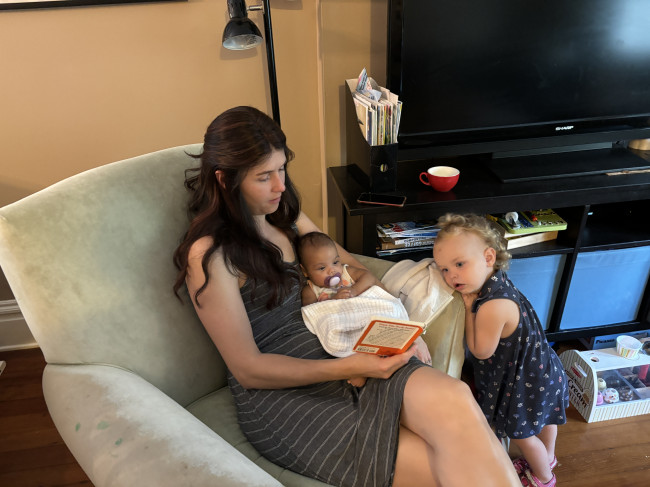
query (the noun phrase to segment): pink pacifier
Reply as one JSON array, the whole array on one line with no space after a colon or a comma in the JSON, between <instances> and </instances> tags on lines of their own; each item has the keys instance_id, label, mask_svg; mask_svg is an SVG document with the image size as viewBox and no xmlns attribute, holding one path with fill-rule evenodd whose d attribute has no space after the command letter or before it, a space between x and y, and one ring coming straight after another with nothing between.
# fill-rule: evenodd
<instances>
[{"instance_id":1,"label":"pink pacifier","mask_svg":"<svg viewBox=\"0 0 650 487\"><path fill-rule=\"evenodd\" d=\"M334 287L338 285L341 281L341 273L337 273L331 276L327 276L324 281L325 287Z\"/></svg>"}]
</instances>

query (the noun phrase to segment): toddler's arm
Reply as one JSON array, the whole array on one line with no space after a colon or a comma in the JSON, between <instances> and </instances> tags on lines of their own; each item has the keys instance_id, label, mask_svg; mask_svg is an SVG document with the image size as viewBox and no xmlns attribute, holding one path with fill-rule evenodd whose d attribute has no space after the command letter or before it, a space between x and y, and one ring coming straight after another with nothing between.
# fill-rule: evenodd
<instances>
[{"instance_id":1,"label":"toddler's arm","mask_svg":"<svg viewBox=\"0 0 650 487\"><path fill-rule=\"evenodd\" d=\"M494 299L483 304L475 314L470 310L478 294L462 294L465 305L465 332L467 345L473 356L479 359L487 359L493 355L501 338L510 335L519 322L519 308L513 301L506 299Z\"/></svg>"}]
</instances>

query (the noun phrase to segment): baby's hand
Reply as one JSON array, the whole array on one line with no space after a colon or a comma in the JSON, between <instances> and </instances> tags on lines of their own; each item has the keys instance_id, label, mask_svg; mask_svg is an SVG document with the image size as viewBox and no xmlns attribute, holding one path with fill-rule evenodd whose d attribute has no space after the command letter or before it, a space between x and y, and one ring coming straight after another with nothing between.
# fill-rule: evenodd
<instances>
[{"instance_id":1,"label":"baby's hand","mask_svg":"<svg viewBox=\"0 0 650 487\"><path fill-rule=\"evenodd\" d=\"M339 289L336 294L331 298L335 299L348 299L354 296L354 294L350 287L344 287L340 289Z\"/></svg>"},{"instance_id":2,"label":"baby's hand","mask_svg":"<svg viewBox=\"0 0 650 487\"><path fill-rule=\"evenodd\" d=\"M421 360L424 363L428 365L432 365L432 360L429 349L424 341L420 335L416 340L412 346L416 348L415 356Z\"/></svg>"},{"instance_id":3,"label":"baby's hand","mask_svg":"<svg viewBox=\"0 0 650 487\"><path fill-rule=\"evenodd\" d=\"M352 385L359 388L364 386L368 378L364 377L354 377L350 379L347 382Z\"/></svg>"}]
</instances>

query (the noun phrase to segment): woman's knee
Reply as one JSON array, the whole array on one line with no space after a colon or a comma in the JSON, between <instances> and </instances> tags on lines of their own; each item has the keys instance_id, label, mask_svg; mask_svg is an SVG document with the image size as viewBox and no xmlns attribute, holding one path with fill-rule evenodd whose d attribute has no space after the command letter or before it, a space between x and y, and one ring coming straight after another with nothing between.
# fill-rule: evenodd
<instances>
[{"instance_id":1,"label":"woman's knee","mask_svg":"<svg viewBox=\"0 0 650 487\"><path fill-rule=\"evenodd\" d=\"M465 411L471 411L475 413L478 407L470 389L466 383L430 368L423 368L415 372L407 384L404 399L404 406L407 413L417 411L421 414L425 410L432 414L442 414L453 412L463 415Z\"/></svg>"}]
</instances>

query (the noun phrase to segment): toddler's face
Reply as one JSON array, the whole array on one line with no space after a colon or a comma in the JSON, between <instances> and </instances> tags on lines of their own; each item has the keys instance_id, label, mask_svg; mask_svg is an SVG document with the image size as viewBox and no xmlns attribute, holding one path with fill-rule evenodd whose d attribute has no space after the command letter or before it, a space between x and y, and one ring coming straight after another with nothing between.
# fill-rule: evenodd
<instances>
[{"instance_id":1,"label":"toddler's face","mask_svg":"<svg viewBox=\"0 0 650 487\"><path fill-rule=\"evenodd\" d=\"M335 245L320 247L315 248L313 247L305 249L301 263L303 270L309 279L315 284L321 287L327 287L325 283L327 278L343 271L343 267Z\"/></svg>"},{"instance_id":2,"label":"toddler's face","mask_svg":"<svg viewBox=\"0 0 650 487\"><path fill-rule=\"evenodd\" d=\"M494 265L496 252L491 248L476 234L469 232L463 232L457 235L446 235L440 241L436 240L433 253L435 262L449 286L463 294L477 293L494 271Z\"/></svg>"}]
</instances>

